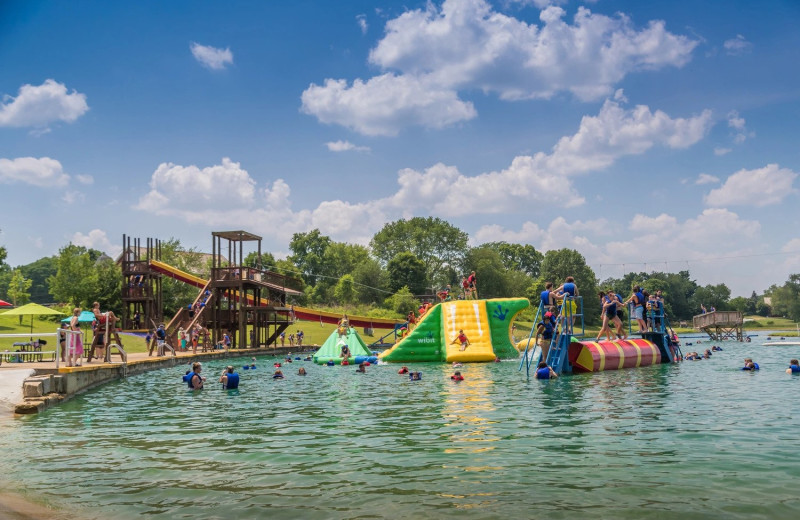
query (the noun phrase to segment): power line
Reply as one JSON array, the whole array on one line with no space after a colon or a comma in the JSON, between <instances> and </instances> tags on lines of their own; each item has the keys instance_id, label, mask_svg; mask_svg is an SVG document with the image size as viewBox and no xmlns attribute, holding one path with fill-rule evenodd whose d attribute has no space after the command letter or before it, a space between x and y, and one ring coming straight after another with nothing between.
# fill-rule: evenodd
<instances>
[{"instance_id":1,"label":"power line","mask_svg":"<svg viewBox=\"0 0 800 520\"><path fill-rule=\"evenodd\" d=\"M800 254L800 251L790 251L786 252L773 252L742 255L733 255L713 257L697 259L665 260L655 260L636 262L628 261L624 263L605 263L599 264L601 271L602 267L617 266L623 266L623 270L626 265L644 265L646 270L647 264L659 264L664 263L666 267L670 263L686 263L688 269L691 262L708 262L727 259L734 259L773 256L795 254Z\"/></svg>"}]
</instances>

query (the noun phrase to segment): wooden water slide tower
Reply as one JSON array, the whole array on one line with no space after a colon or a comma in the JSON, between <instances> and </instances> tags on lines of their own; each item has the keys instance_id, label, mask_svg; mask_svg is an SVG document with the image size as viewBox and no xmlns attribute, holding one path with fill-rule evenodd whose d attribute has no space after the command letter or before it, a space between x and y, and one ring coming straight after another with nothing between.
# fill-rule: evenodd
<instances>
[{"instance_id":1,"label":"wooden water slide tower","mask_svg":"<svg viewBox=\"0 0 800 520\"><path fill-rule=\"evenodd\" d=\"M137 324L140 329L150 328L152 323L161 322L163 315L162 290L162 275L150 269L150 260L161 260L161 241L157 239L147 238L145 247L143 247L140 239L131 237L123 234L123 251L119 261L123 277L122 296L123 307L122 322L122 328L126 330L133 330ZM134 318L138 312L140 321L134 324Z\"/></svg>"},{"instance_id":2,"label":"wooden water slide tower","mask_svg":"<svg viewBox=\"0 0 800 520\"><path fill-rule=\"evenodd\" d=\"M266 270L262 265L244 266L245 243L251 251L256 244L257 262L262 258L261 237L245 231L222 231L212 233L212 255L211 278L208 286L212 308L206 310L208 322L216 345L227 331L232 338L231 348L256 348L273 344L280 333L291 325L291 310L286 301L287 296L302 296L301 281ZM227 251L227 259L222 255Z\"/></svg>"},{"instance_id":3,"label":"wooden water slide tower","mask_svg":"<svg viewBox=\"0 0 800 520\"><path fill-rule=\"evenodd\" d=\"M743 341L743 314L739 311L713 311L704 314L693 316L693 327L708 334L710 339L715 341L728 340L732 340Z\"/></svg>"}]
</instances>

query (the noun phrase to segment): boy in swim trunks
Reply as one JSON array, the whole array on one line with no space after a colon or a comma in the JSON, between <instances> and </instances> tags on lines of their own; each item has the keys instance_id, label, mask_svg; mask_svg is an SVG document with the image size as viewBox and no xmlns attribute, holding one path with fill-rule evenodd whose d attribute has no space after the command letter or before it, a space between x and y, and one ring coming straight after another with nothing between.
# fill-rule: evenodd
<instances>
[{"instance_id":1,"label":"boy in swim trunks","mask_svg":"<svg viewBox=\"0 0 800 520\"><path fill-rule=\"evenodd\" d=\"M463 330L460 330L458 336L450 343L453 344L459 342L461 346L460 351L464 351L468 347L470 343L468 339Z\"/></svg>"}]
</instances>

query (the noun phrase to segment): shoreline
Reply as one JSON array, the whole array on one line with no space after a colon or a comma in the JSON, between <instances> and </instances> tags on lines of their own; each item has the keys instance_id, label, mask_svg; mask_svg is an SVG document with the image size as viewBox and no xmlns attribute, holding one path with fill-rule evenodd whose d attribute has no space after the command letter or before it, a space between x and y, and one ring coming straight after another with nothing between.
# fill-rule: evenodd
<instances>
[{"instance_id":1,"label":"shoreline","mask_svg":"<svg viewBox=\"0 0 800 520\"><path fill-rule=\"evenodd\" d=\"M78 520L80 517L70 512L63 510L55 509L34 501L16 492L4 490L0 492L0 520Z\"/></svg>"}]
</instances>

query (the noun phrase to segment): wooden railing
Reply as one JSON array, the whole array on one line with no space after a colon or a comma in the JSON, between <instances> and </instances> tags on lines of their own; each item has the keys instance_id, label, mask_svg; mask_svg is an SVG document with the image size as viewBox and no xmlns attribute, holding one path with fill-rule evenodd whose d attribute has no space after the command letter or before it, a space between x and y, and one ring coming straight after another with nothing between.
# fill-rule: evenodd
<instances>
[{"instance_id":1,"label":"wooden railing","mask_svg":"<svg viewBox=\"0 0 800 520\"><path fill-rule=\"evenodd\" d=\"M697 315L693 317L693 327L696 329L703 329L708 327L721 326L735 326L743 324L743 314L739 311L713 311L708 313Z\"/></svg>"}]
</instances>

